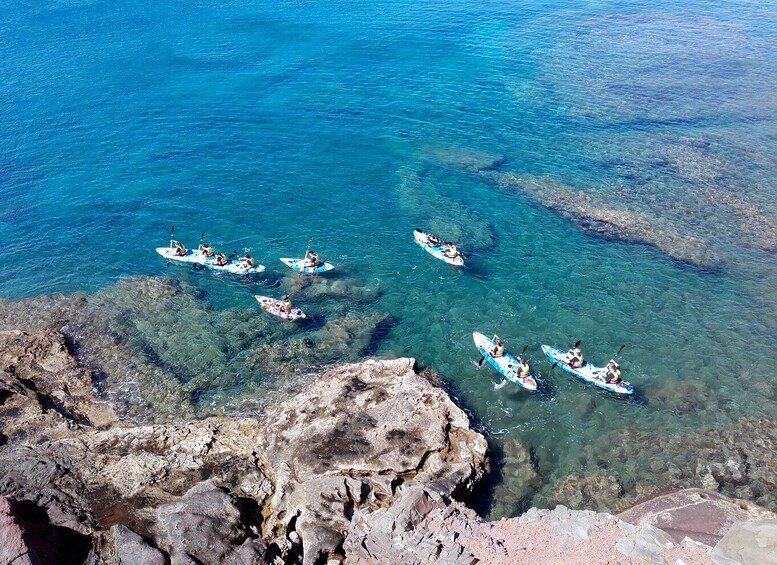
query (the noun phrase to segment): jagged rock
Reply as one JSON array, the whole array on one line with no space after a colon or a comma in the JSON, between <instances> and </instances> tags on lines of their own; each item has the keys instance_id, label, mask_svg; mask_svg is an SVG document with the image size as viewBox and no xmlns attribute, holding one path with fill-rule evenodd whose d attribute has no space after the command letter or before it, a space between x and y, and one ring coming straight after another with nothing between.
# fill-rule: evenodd
<instances>
[{"instance_id":1,"label":"jagged rock","mask_svg":"<svg viewBox=\"0 0 777 565\"><path fill-rule=\"evenodd\" d=\"M771 520L759 520L752 522L737 522L723 537L713 549L712 556L714 565L777 565L777 520Z\"/></svg>"},{"instance_id":2,"label":"jagged rock","mask_svg":"<svg viewBox=\"0 0 777 565\"><path fill-rule=\"evenodd\" d=\"M8 442L45 430L53 433L66 432L71 427L80 425L103 426L116 421L117 417L108 403L96 401L92 395L92 377L89 371L79 367L68 351L64 337L58 332L51 330L42 330L30 333L14 330L0 331L0 430Z\"/></svg>"},{"instance_id":3,"label":"jagged rock","mask_svg":"<svg viewBox=\"0 0 777 565\"><path fill-rule=\"evenodd\" d=\"M439 534L431 527L427 520L432 512L441 516L448 504L439 494L419 487L414 487L405 490L401 496L390 508L371 511L361 511L353 518L344 546L347 562L357 565L392 563L401 563L409 565L435 564L442 565L471 565L477 562L473 555L448 536Z\"/></svg>"},{"instance_id":4,"label":"jagged rock","mask_svg":"<svg viewBox=\"0 0 777 565\"><path fill-rule=\"evenodd\" d=\"M351 516L357 508L385 506L395 495L400 485L426 484L448 495L460 488L467 488L482 475L486 449L485 438L470 431L467 416L452 403L443 390L433 387L413 370L413 360L399 359L391 361L373 361L340 367L329 373L299 396L282 404L267 418L266 431L260 442L262 452L273 465L276 491L269 503L274 517L263 525L264 532L285 531L292 516L296 521L294 529L301 535L307 563L307 533L332 545L336 542L333 535L322 536L321 526L339 535L339 542L348 530Z\"/></svg>"},{"instance_id":5,"label":"jagged rock","mask_svg":"<svg viewBox=\"0 0 777 565\"><path fill-rule=\"evenodd\" d=\"M31 503L0 496L0 563L16 565L81 565L86 559L92 547L89 538L71 529L55 525L50 522L46 509Z\"/></svg>"},{"instance_id":6,"label":"jagged rock","mask_svg":"<svg viewBox=\"0 0 777 565\"><path fill-rule=\"evenodd\" d=\"M687 489L651 498L621 513L617 516L624 521L638 526L653 525L670 535L675 543L681 543L686 537L713 547L729 529L738 521L748 521L777 518L774 514L750 502L728 498L715 492L698 489Z\"/></svg>"},{"instance_id":7,"label":"jagged rock","mask_svg":"<svg viewBox=\"0 0 777 565\"><path fill-rule=\"evenodd\" d=\"M156 521L154 528L157 534L157 543L161 546L167 548L173 562L186 562L190 560L194 563L248 565L267 563L263 557L266 551L266 546L263 541L249 538L241 519L241 514L230 495L207 481L193 487L179 501L160 506L156 511Z\"/></svg>"},{"instance_id":8,"label":"jagged rock","mask_svg":"<svg viewBox=\"0 0 777 565\"><path fill-rule=\"evenodd\" d=\"M115 422L111 428L97 428L85 419L78 428L37 429L28 436L9 434L7 444L0 447L0 492L40 506L49 523L98 538L118 523L150 537L157 547L169 553L171 563L262 563L269 543L274 557L294 560L299 553L306 564L337 556L352 515L360 509L388 507L406 486L424 485L446 494L468 490L484 471L486 439L469 428L469 420L444 392L416 373L412 358L339 366L309 381L304 392L285 398L260 418L213 417L198 421L137 426ZM148 551L129 531L114 528L114 541L98 544L101 560L117 559L122 550L141 552L153 561L159 558L152 545ZM46 364L64 383L85 372L64 352L65 358ZM40 336L19 333L9 347L34 350L42 342ZM79 414L91 414L101 402L87 395L77 397ZM62 406L70 407L75 396L60 395ZM55 334L48 343L62 345ZM13 388L22 385L6 376Z\"/></svg>"},{"instance_id":9,"label":"jagged rock","mask_svg":"<svg viewBox=\"0 0 777 565\"><path fill-rule=\"evenodd\" d=\"M144 538L122 524L116 524L111 529L111 533L114 543L113 549L114 553L111 565L166 565L167 560L165 555L160 551L148 543Z\"/></svg>"}]
</instances>

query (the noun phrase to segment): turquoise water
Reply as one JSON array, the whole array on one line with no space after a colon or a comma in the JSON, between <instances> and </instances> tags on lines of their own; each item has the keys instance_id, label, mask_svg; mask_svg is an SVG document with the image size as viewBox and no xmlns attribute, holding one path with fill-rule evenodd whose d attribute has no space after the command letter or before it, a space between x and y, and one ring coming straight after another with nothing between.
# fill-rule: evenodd
<instances>
[{"instance_id":1,"label":"turquoise water","mask_svg":"<svg viewBox=\"0 0 777 565\"><path fill-rule=\"evenodd\" d=\"M777 5L742 2L423 2L245 2L6 2L0 24L0 260L0 295L10 298L101 288L126 275L168 275L188 279L218 309L253 309L252 293L269 293L283 271L277 257L301 255L310 235L317 251L341 273L383 293L375 303L347 306L356 312L389 312L394 324L373 349L379 355L408 355L438 370L496 441L517 437L533 445L540 471L547 480L578 470L580 449L605 431L629 427L674 432L723 425L745 414L776 416L772 351L777 333L777 230L777 98ZM551 179L651 215L711 244L721 268L701 269L671 259L650 246L595 238L520 192L501 192L478 167ZM579 339L593 361L605 362L622 344L624 371L640 392L640 402L623 402L595 394L545 364L539 344L567 345ZM269 269L252 284L167 265L152 249L167 244L171 223L182 241L195 246L202 230L217 247L250 251ZM475 370L471 331L493 332L502 319L500 333L514 353L528 344L533 365L543 373L543 393L533 396L507 387L494 391L491 369ZM455 270L428 256L412 240L413 227L434 229L469 252L466 269ZM337 315L320 304L300 305L321 321ZM677 409L682 394L698 398L693 410ZM720 188L740 198L734 206L721 202Z\"/></svg>"}]
</instances>

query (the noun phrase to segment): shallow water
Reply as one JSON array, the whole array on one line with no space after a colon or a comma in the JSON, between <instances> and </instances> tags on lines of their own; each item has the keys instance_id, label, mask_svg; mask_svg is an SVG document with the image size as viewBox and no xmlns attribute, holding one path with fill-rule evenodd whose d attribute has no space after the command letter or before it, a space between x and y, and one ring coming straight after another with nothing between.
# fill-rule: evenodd
<instances>
[{"instance_id":1,"label":"shallow water","mask_svg":"<svg viewBox=\"0 0 777 565\"><path fill-rule=\"evenodd\" d=\"M777 98L777 7L768 3L649 2L525 3L461 0L453 3L203 2L23 2L5 8L0 41L0 260L0 295L10 298L102 288L125 275L171 275L195 284L213 309L254 309L252 293L271 294L284 271L277 257L302 255L309 235L321 256L338 266L335 276L356 279L381 296L358 304L329 300L300 305L320 324L346 312L388 312L394 324L367 352L383 355L409 355L441 372L495 440L519 437L533 446L541 474L548 480L580 470L580 450L605 431L629 427L673 433L724 425L745 414L777 416L771 349L777 334L777 270L774 263L777 177ZM598 194L616 206L643 211L709 243L721 260L721 270L703 270L672 260L649 246L598 239L522 194L500 192L479 168L547 178ZM626 375L639 390L639 402L624 402L584 388L543 361L540 343L566 346L580 338L588 358L603 363L624 343L621 359ZM167 264L152 249L167 244L172 223L179 238L192 247L205 229L207 240L228 251L247 249L269 269L266 275L247 282ZM476 371L471 331L493 332L501 322L500 333L515 354L528 344L532 363L542 374L542 394L492 388L497 376L488 366ZM412 240L413 227L436 230L468 251L467 268L456 271L421 251ZM224 402L256 385L236 376L194 400ZM495 502L494 515L514 510L510 500ZM694 395L693 408L677 408L682 394ZM732 209L715 189L741 198Z\"/></svg>"}]
</instances>

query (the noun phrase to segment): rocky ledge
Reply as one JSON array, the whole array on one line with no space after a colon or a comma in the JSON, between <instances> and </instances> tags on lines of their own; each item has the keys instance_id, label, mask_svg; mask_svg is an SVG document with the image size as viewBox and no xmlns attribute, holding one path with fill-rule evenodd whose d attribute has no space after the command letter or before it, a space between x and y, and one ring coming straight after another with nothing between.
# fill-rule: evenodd
<instances>
[{"instance_id":1,"label":"rocky ledge","mask_svg":"<svg viewBox=\"0 0 777 565\"><path fill-rule=\"evenodd\" d=\"M465 493L484 473L486 440L470 428L468 418L443 392L414 370L414 360L371 361L335 368L313 378L304 391L279 403L257 418L213 417L195 421L135 426L119 421L109 406L91 396L91 376L70 357L64 337L54 330L0 332L2 359L0 386L0 496L0 538L17 540L0 546L0 563L60 563L47 557L67 554L73 563L213 563L316 562L345 558L343 544L355 512L389 508L404 490L421 486L447 497ZM52 536L34 535L49 530Z\"/></svg>"}]
</instances>

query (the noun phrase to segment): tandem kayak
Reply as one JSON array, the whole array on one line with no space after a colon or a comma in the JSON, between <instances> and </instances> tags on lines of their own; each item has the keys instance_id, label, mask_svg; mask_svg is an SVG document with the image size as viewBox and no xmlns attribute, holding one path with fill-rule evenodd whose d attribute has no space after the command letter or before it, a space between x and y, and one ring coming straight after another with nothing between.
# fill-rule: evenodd
<instances>
[{"instance_id":1,"label":"tandem kayak","mask_svg":"<svg viewBox=\"0 0 777 565\"><path fill-rule=\"evenodd\" d=\"M200 265L219 272L226 272L231 274L244 275L257 274L265 271L265 266L257 264L252 268L247 268L243 262L233 259L229 259L225 265L216 265L215 257L207 257L199 250L187 250L186 255L181 256L175 255L175 248L167 247L156 248L156 252L165 258L171 261Z\"/></svg>"},{"instance_id":2,"label":"tandem kayak","mask_svg":"<svg viewBox=\"0 0 777 565\"><path fill-rule=\"evenodd\" d=\"M255 298L259 304L262 310L284 319L293 320L303 319L307 317L300 308L293 307L288 313L281 310L281 301L271 297L255 295Z\"/></svg>"},{"instance_id":3,"label":"tandem kayak","mask_svg":"<svg viewBox=\"0 0 777 565\"><path fill-rule=\"evenodd\" d=\"M530 391L537 391L537 380L533 375L529 374L525 379L521 379L518 375L518 371L519 361L513 356L506 352L501 356L496 358L492 357L489 351L494 349L494 344L492 339L479 332L473 332L473 339L481 354L488 362L492 366L505 378L513 383Z\"/></svg>"},{"instance_id":4,"label":"tandem kayak","mask_svg":"<svg viewBox=\"0 0 777 565\"><path fill-rule=\"evenodd\" d=\"M442 252L442 244L435 246L430 246L427 241L428 234L417 228L414 231L414 237L416 242L426 251L435 257L449 264L457 266L463 266L464 262L463 258L460 254L455 257L450 257Z\"/></svg>"},{"instance_id":5,"label":"tandem kayak","mask_svg":"<svg viewBox=\"0 0 777 565\"><path fill-rule=\"evenodd\" d=\"M635 393L630 383L623 381L620 384L608 383L605 380L606 369L602 367L597 367L586 360L581 367L575 368L571 367L565 360L566 352L547 345L541 345L542 349L551 362L555 363L566 372L572 375L578 379L595 386L613 393L625 395L631 395Z\"/></svg>"},{"instance_id":6,"label":"tandem kayak","mask_svg":"<svg viewBox=\"0 0 777 565\"><path fill-rule=\"evenodd\" d=\"M319 262L319 264L314 267L308 266L304 266L305 262L305 259L286 258L280 258L280 261L293 270L303 273L323 273L335 269L332 264L324 262Z\"/></svg>"}]
</instances>

